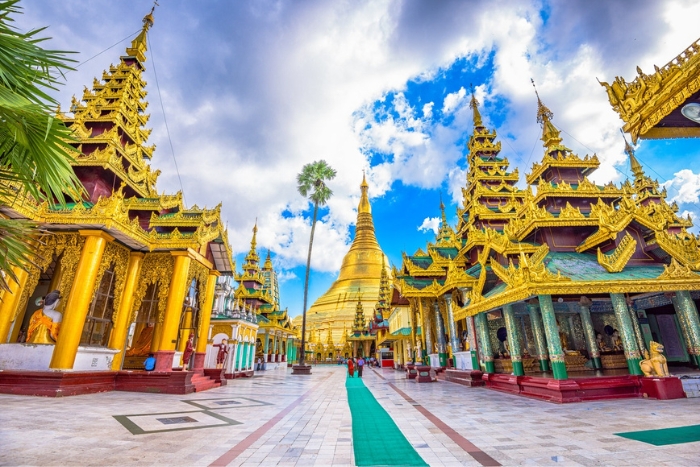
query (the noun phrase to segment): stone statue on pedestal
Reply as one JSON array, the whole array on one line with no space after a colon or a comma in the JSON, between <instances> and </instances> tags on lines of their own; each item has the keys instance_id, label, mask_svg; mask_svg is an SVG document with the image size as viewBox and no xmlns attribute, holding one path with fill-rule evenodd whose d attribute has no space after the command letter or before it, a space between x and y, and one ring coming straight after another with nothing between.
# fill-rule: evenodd
<instances>
[{"instance_id":1,"label":"stone statue on pedestal","mask_svg":"<svg viewBox=\"0 0 700 467\"><path fill-rule=\"evenodd\" d=\"M43 308L34 312L30 320L28 329L26 342L38 344L55 344L57 339L62 319L62 313L55 311L61 299L59 290L55 290L44 296L43 303Z\"/></svg>"}]
</instances>

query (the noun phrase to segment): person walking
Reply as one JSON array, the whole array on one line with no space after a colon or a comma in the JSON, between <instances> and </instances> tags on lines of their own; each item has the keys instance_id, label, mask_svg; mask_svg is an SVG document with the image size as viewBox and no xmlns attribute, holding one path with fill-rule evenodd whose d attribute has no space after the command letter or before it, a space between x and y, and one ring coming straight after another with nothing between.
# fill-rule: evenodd
<instances>
[{"instance_id":1,"label":"person walking","mask_svg":"<svg viewBox=\"0 0 700 467\"><path fill-rule=\"evenodd\" d=\"M352 357L350 360L349 358L347 364L348 370L348 374L350 378L354 377L354 365Z\"/></svg>"},{"instance_id":2,"label":"person walking","mask_svg":"<svg viewBox=\"0 0 700 467\"><path fill-rule=\"evenodd\" d=\"M361 379L362 378L363 368L365 364L365 361L362 356L358 359L357 363L358 369L358 375Z\"/></svg>"}]
</instances>

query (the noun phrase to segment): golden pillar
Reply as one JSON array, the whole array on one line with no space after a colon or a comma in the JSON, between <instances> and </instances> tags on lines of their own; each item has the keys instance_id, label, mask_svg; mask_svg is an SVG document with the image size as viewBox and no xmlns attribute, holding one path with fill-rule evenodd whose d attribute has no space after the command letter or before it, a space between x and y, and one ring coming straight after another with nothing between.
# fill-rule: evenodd
<instances>
[{"instance_id":1,"label":"golden pillar","mask_svg":"<svg viewBox=\"0 0 700 467\"><path fill-rule=\"evenodd\" d=\"M58 338L52 357L50 365L50 369L72 369L80 341L81 336L92 299L98 272L104 251L108 242L111 242L114 238L105 232L98 230L80 230L79 233L86 238L77 267L69 295L65 303L63 317Z\"/></svg>"},{"instance_id":2,"label":"golden pillar","mask_svg":"<svg viewBox=\"0 0 700 467\"><path fill-rule=\"evenodd\" d=\"M188 288L187 278L191 259L189 251L170 252L174 257L173 273L169 287L164 319L161 328L156 368L156 371L172 371L172 359L175 349L178 330L184 301Z\"/></svg>"},{"instance_id":3,"label":"golden pillar","mask_svg":"<svg viewBox=\"0 0 700 467\"><path fill-rule=\"evenodd\" d=\"M19 305L20 298L24 289L28 275L27 271L15 265L12 270L17 279L17 283L8 276L7 281L10 290L6 291L2 294L2 300L0 303L0 343L6 343L10 328L16 314L16 310Z\"/></svg>"},{"instance_id":4,"label":"golden pillar","mask_svg":"<svg viewBox=\"0 0 700 467\"><path fill-rule=\"evenodd\" d=\"M194 370L199 369L204 367L204 361L209 335L210 321L215 294L217 278L220 274L218 271L212 270L209 273L206 288L206 293L203 308L200 312L200 326L198 332L196 351L195 355Z\"/></svg>"},{"instance_id":5,"label":"golden pillar","mask_svg":"<svg viewBox=\"0 0 700 467\"><path fill-rule=\"evenodd\" d=\"M144 253L138 252L131 252L123 289L121 293L121 300L112 332L110 338L108 346L113 349L118 349L121 351L114 356L112 367L113 370L118 371L121 369L126 339L131 317L134 299L134 292L139 275L141 265L144 257Z\"/></svg>"}]
</instances>

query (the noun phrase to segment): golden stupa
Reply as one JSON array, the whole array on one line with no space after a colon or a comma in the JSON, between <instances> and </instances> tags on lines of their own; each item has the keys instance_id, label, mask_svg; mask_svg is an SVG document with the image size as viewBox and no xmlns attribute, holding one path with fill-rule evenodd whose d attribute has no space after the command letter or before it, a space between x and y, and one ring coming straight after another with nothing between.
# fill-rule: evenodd
<instances>
[{"instance_id":1,"label":"golden stupa","mask_svg":"<svg viewBox=\"0 0 700 467\"><path fill-rule=\"evenodd\" d=\"M307 335L311 330L319 331L322 336L331 330L333 343L340 343L345 332L353 326L358 300L362 301L366 320L373 316L373 311L378 300L382 267L386 268L390 277L389 262L376 240L374 227L368 195L368 185L363 175L354 240L342 263L338 277L332 285L307 311Z\"/></svg>"}]
</instances>

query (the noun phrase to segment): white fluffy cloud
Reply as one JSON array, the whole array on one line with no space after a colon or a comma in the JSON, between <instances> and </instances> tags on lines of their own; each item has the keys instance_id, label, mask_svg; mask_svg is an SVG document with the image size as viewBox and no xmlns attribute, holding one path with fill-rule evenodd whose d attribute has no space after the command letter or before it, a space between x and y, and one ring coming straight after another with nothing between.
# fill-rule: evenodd
<instances>
[{"instance_id":1,"label":"white fluffy cloud","mask_svg":"<svg viewBox=\"0 0 700 467\"><path fill-rule=\"evenodd\" d=\"M441 219L438 217L431 218L425 218L420 226L418 226L417 230L423 232L433 231L433 233L437 234L439 230Z\"/></svg>"},{"instance_id":2,"label":"white fluffy cloud","mask_svg":"<svg viewBox=\"0 0 700 467\"><path fill-rule=\"evenodd\" d=\"M330 185L335 193L316 230L314 267L327 272L339 268L338 253L349 243L348 228L354 221L362 168L368 170L371 197L386 193L395 181L426 188L436 188L447 180L453 200L460 200L464 174L458 165L463 150L454 143L471 122L464 87L444 98L441 109L451 114L450 123L436 122L433 102L412 109L401 93L409 79L428 79L459 57L476 56L482 61L492 52L495 69L490 82L476 89L482 102L495 95L507 100L510 112L498 133L513 147L503 151L524 174L542 154L535 117L535 98L528 78L535 78L542 98L555 114L555 123L571 135L564 134L565 143L581 154L595 150L603 162L595 180L609 180L618 176L613 166L624 160L622 141L617 131L621 124L594 77L610 82L616 74L631 78L638 63L646 70L673 57L695 39L700 6L690 1L638 2L633 10L613 2L558 2L425 2L400 0L327 2L318 0L300 3L274 2L222 2L209 5L164 3L156 12L150 39L154 54L146 63L152 133L151 141L159 146L152 165L163 170L158 189L173 192L180 188L171 157L153 72L154 58L163 102L188 204L215 206L223 197L223 216L229 225L232 246L238 253L247 250L255 217L259 222L259 245L276 253L287 268L305 263L310 221L301 215L308 204L296 191L295 176L304 164L324 157L340 174ZM24 30L49 24L54 48L81 51L79 61L96 54L119 39L137 31L146 8L141 1L70 3L27 0L17 25ZM59 98L65 105L122 53L124 42L68 74L68 83ZM395 113L375 122L372 105L391 91L400 91L392 109ZM387 155L385 160L369 167L368 147ZM634 31L619 27L620 18L633 19Z\"/></svg>"},{"instance_id":3,"label":"white fluffy cloud","mask_svg":"<svg viewBox=\"0 0 700 467\"><path fill-rule=\"evenodd\" d=\"M669 192L669 202L688 203L698 203L700 200L700 174L695 174L689 169L684 169L674 174L674 178L662 184Z\"/></svg>"}]
</instances>

